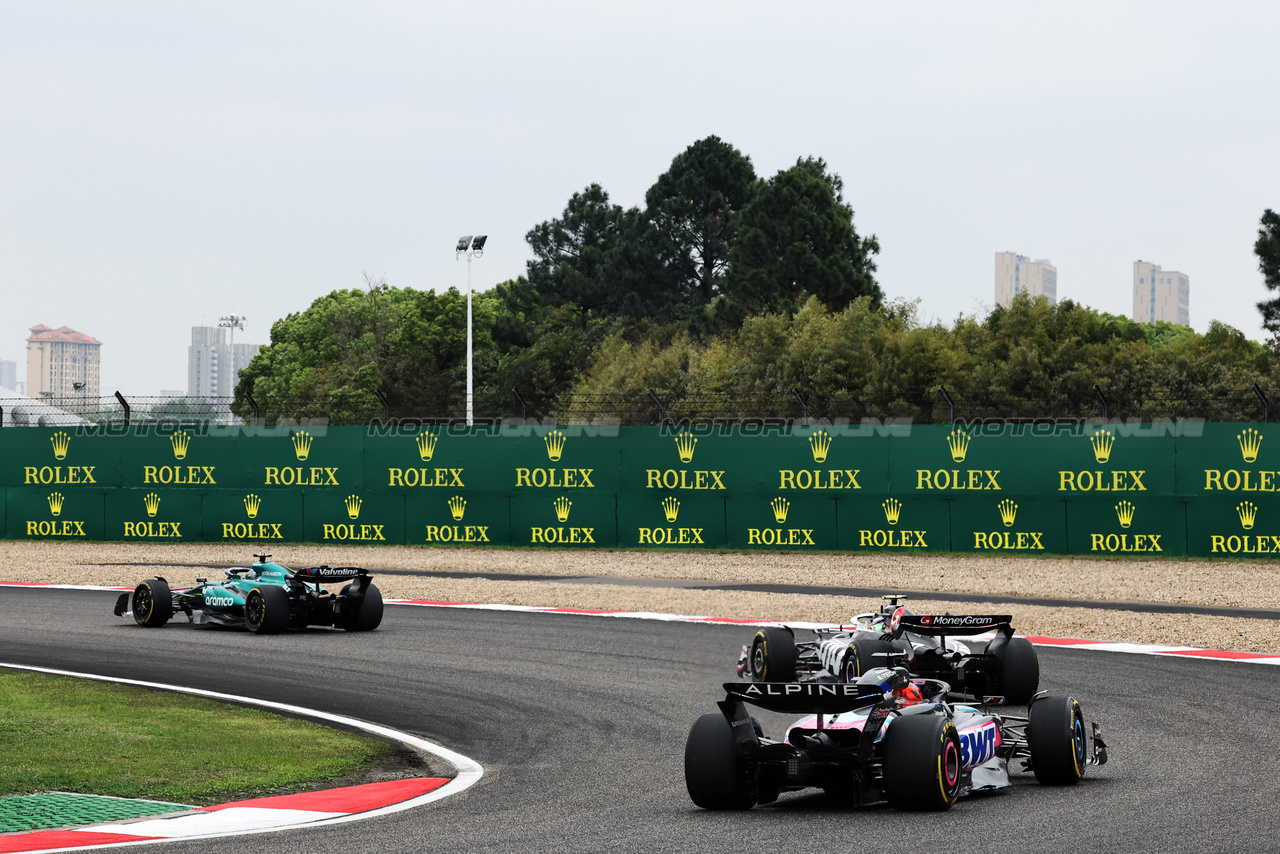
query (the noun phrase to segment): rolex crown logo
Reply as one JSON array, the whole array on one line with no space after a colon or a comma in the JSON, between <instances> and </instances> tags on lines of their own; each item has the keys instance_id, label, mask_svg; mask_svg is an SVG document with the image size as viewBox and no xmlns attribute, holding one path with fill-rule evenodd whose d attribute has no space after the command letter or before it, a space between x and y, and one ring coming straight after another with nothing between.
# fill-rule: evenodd
<instances>
[{"instance_id":1,"label":"rolex crown logo","mask_svg":"<svg viewBox=\"0 0 1280 854\"><path fill-rule=\"evenodd\" d=\"M998 503L998 509L1003 523L1006 527L1010 527L1014 524L1018 507L1011 499L1006 499Z\"/></svg>"},{"instance_id":2,"label":"rolex crown logo","mask_svg":"<svg viewBox=\"0 0 1280 854\"><path fill-rule=\"evenodd\" d=\"M184 431L179 431L169 438L170 440L175 459L182 460L185 458L190 442L190 436Z\"/></svg>"},{"instance_id":3,"label":"rolex crown logo","mask_svg":"<svg viewBox=\"0 0 1280 854\"><path fill-rule=\"evenodd\" d=\"M899 520L902 507L901 502L895 499L891 498L882 503L887 522L891 525L896 525Z\"/></svg>"},{"instance_id":4,"label":"rolex crown logo","mask_svg":"<svg viewBox=\"0 0 1280 854\"><path fill-rule=\"evenodd\" d=\"M557 430L552 430L544 439L549 460L555 462L560 460L566 441L565 434Z\"/></svg>"},{"instance_id":5,"label":"rolex crown logo","mask_svg":"<svg viewBox=\"0 0 1280 854\"><path fill-rule=\"evenodd\" d=\"M438 438L437 434L429 432L418 433L415 441L422 461L431 461Z\"/></svg>"},{"instance_id":6,"label":"rolex crown logo","mask_svg":"<svg viewBox=\"0 0 1280 854\"><path fill-rule=\"evenodd\" d=\"M697 438L692 436L689 433L685 432L678 435L675 440L679 457L682 463L687 463L691 462L696 448Z\"/></svg>"},{"instance_id":7,"label":"rolex crown logo","mask_svg":"<svg viewBox=\"0 0 1280 854\"><path fill-rule=\"evenodd\" d=\"M953 461L958 462L964 462L971 437L962 431L958 430L953 430L946 439Z\"/></svg>"},{"instance_id":8,"label":"rolex crown logo","mask_svg":"<svg viewBox=\"0 0 1280 854\"><path fill-rule=\"evenodd\" d=\"M825 431L820 431L810 436L808 440L811 447L813 459L816 463L825 463L832 440L830 434Z\"/></svg>"},{"instance_id":9,"label":"rolex crown logo","mask_svg":"<svg viewBox=\"0 0 1280 854\"><path fill-rule=\"evenodd\" d=\"M661 502L665 518L668 523L672 524L676 523L679 510L679 501L673 496L669 496Z\"/></svg>"},{"instance_id":10,"label":"rolex crown logo","mask_svg":"<svg viewBox=\"0 0 1280 854\"><path fill-rule=\"evenodd\" d=\"M1132 523L1136 508L1131 502L1125 501L1121 501L1116 506L1116 510L1119 522L1122 528L1129 528Z\"/></svg>"},{"instance_id":11,"label":"rolex crown logo","mask_svg":"<svg viewBox=\"0 0 1280 854\"><path fill-rule=\"evenodd\" d=\"M51 514L56 517L60 515L64 501L64 496L58 492L53 492L47 498Z\"/></svg>"},{"instance_id":12,"label":"rolex crown logo","mask_svg":"<svg viewBox=\"0 0 1280 854\"><path fill-rule=\"evenodd\" d=\"M1247 463L1252 463L1256 461L1260 450L1260 447L1263 437L1258 431L1252 428L1246 428L1243 432L1239 434L1238 439L1243 459Z\"/></svg>"},{"instance_id":13,"label":"rolex crown logo","mask_svg":"<svg viewBox=\"0 0 1280 854\"><path fill-rule=\"evenodd\" d=\"M1104 463L1108 462L1110 453L1115 441L1113 434L1106 430L1102 430L1092 436L1090 440L1094 452L1095 458L1098 463Z\"/></svg>"},{"instance_id":14,"label":"rolex crown logo","mask_svg":"<svg viewBox=\"0 0 1280 854\"><path fill-rule=\"evenodd\" d=\"M790 502L786 499L782 497L776 497L770 503L776 523L780 525L785 524L789 512Z\"/></svg>"},{"instance_id":15,"label":"rolex crown logo","mask_svg":"<svg viewBox=\"0 0 1280 854\"><path fill-rule=\"evenodd\" d=\"M350 495L345 500L345 505L349 518L353 520L358 519L362 504L362 500L356 495Z\"/></svg>"},{"instance_id":16,"label":"rolex crown logo","mask_svg":"<svg viewBox=\"0 0 1280 854\"><path fill-rule=\"evenodd\" d=\"M50 440L52 444L54 456L56 460L64 460L68 451L70 441L70 437L66 432L59 431L52 436Z\"/></svg>"},{"instance_id":17,"label":"rolex crown logo","mask_svg":"<svg viewBox=\"0 0 1280 854\"><path fill-rule=\"evenodd\" d=\"M161 498L155 493L149 493L143 499L148 517L153 517L157 515Z\"/></svg>"},{"instance_id":18,"label":"rolex crown logo","mask_svg":"<svg viewBox=\"0 0 1280 854\"><path fill-rule=\"evenodd\" d=\"M562 523L566 522L568 519L572 502L562 495L553 502L557 520Z\"/></svg>"},{"instance_id":19,"label":"rolex crown logo","mask_svg":"<svg viewBox=\"0 0 1280 854\"><path fill-rule=\"evenodd\" d=\"M452 496L447 502L451 515L454 521L462 521L465 511L466 503L465 499L460 496Z\"/></svg>"},{"instance_id":20,"label":"rolex crown logo","mask_svg":"<svg viewBox=\"0 0 1280 854\"><path fill-rule=\"evenodd\" d=\"M244 499L244 504L248 518L252 519L256 518L261 504L261 500L259 496L255 494L248 494Z\"/></svg>"},{"instance_id":21,"label":"rolex crown logo","mask_svg":"<svg viewBox=\"0 0 1280 854\"><path fill-rule=\"evenodd\" d=\"M1257 508L1252 502L1244 501L1236 507L1240 520L1243 529L1248 530L1252 529L1256 520Z\"/></svg>"},{"instance_id":22,"label":"rolex crown logo","mask_svg":"<svg viewBox=\"0 0 1280 854\"><path fill-rule=\"evenodd\" d=\"M295 452L297 460L302 461L307 460L313 439L311 435L305 432L300 432L292 435L291 439Z\"/></svg>"}]
</instances>

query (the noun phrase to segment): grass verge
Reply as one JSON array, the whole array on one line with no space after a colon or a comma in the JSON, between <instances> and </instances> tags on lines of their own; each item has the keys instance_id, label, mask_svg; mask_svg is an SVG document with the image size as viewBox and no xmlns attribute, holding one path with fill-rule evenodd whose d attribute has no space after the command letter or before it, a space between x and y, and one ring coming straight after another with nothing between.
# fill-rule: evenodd
<instances>
[{"instance_id":1,"label":"grass verge","mask_svg":"<svg viewBox=\"0 0 1280 854\"><path fill-rule=\"evenodd\" d=\"M369 738L266 712L174 693L44 674L0 670L0 795L58 791L153 799L197 805L282 793L353 772L396 751L394 746Z\"/></svg>"}]
</instances>

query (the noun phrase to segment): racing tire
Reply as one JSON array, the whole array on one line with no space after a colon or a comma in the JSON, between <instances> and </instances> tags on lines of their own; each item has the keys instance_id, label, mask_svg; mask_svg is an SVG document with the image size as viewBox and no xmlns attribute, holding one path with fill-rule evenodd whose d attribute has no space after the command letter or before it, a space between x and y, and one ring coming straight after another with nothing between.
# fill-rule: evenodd
<instances>
[{"instance_id":1,"label":"racing tire","mask_svg":"<svg viewBox=\"0 0 1280 854\"><path fill-rule=\"evenodd\" d=\"M251 589L246 599L245 608L245 624L249 631L261 634L273 634L283 632L289 623L290 613L290 599L288 593L281 587L263 585Z\"/></svg>"},{"instance_id":2,"label":"racing tire","mask_svg":"<svg viewBox=\"0 0 1280 854\"><path fill-rule=\"evenodd\" d=\"M994 655L1000 664L1001 680L1001 690L1007 704L1016 705L1026 705L1037 692L1040 672L1037 653L1029 640L1021 637L1013 637Z\"/></svg>"},{"instance_id":3,"label":"racing tire","mask_svg":"<svg viewBox=\"0 0 1280 854\"><path fill-rule=\"evenodd\" d=\"M1033 772L1038 782L1045 785L1075 785L1083 777L1087 764L1086 728L1079 703L1069 696L1049 696L1036 701L1030 706L1027 738Z\"/></svg>"},{"instance_id":4,"label":"racing tire","mask_svg":"<svg viewBox=\"0 0 1280 854\"><path fill-rule=\"evenodd\" d=\"M165 625L173 615L173 605L171 591L166 581L161 578L153 578L139 583L133 592L131 606L135 622L141 626L154 628Z\"/></svg>"},{"instance_id":5,"label":"racing tire","mask_svg":"<svg viewBox=\"0 0 1280 854\"><path fill-rule=\"evenodd\" d=\"M700 716L693 725L687 738L684 760L685 781L688 792L695 805L707 810L747 810L756 804L756 793L739 768L740 750L729 723L723 714L712 713Z\"/></svg>"},{"instance_id":6,"label":"racing tire","mask_svg":"<svg viewBox=\"0 0 1280 854\"><path fill-rule=\"evenodd\" d=\"M340 595L344 610L343 616L335 623L338 627L347 631L372 631L379 626L383 616L384 607L381 593L375 585L369 584L362 597L354 598L353 594L356 590L356 584L350 584L343 588Z\"/></svg>"},{"instance_id":7,"label":"racing tire","mask_svg":"<svg viewBox=\"0 0 1280 854\"><path fill-rule=\"evenodd\" d=\"M886 800L897 810L938 811L950 809L958 797L961 784L962 764L959 736L953 723L945 717L934 714L893 717L886 727L883 744L883 787Z\"/></svg>"},{"instance_id":8,"label":"racing tire","mask_svg":"<svg viewBox=\"0 0 1280 854\"><path fill-rule=\"evenodd\" d=\"M840 677L843 682L853 683L871 668L889 666L889 660L883 654L894 652L892 643L872 638L857 638L851 642L841 665Z\"/></svg>"},{"instance_id":9,"label":"racing tire","mask_svg":"<svg viewBox=\"0 0 1280 854\"><path fill-rule=\"evenodd\" d=\"M760 682L792 682L795 678L797 656L794 637L790 629L773 627L768 627L759 631L753 640L748 661L748 670L752 680Z\"/></svg>"}]
</instances>

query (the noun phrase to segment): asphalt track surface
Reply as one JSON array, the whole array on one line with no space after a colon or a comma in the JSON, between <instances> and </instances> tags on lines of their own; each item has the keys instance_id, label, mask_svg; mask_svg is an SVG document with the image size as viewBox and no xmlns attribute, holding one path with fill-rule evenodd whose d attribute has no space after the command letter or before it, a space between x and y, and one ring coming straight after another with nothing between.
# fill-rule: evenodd
<instances>
[{"instance_id":1,"label":"asphalt track surface","mask_svg":"<svg viewBox=\"0 0 1280 854\"><path fill-rule=\"evenodd\" d=\"M154 845L149 850L197 852L516 852L912 851L1280 851L1280 732L1276 712L1280 667L1041 648L1042 687L1080 699L1087 719L1102 723L1112 760L1073 788L1042 788L1031 775L1014 774L1015 786L1001 793L968 798L941 814L899 813L888 808L848 809L815 795L785 795L779 803L743 813L710 813L693 808L684 789L682 763L684 739L695 717L712 710L750 628L575 616L391 606L377 632L357 636L320 629L269 637L182 623L148 631L110 615L116 593L0 587L0 660L242 694L370 720L432 740L481 762L486 776L469 791L436 804L364 822L274 834ZM770 735L779 735L783 718L761 716Z\"/></svg>"}]
</instances>

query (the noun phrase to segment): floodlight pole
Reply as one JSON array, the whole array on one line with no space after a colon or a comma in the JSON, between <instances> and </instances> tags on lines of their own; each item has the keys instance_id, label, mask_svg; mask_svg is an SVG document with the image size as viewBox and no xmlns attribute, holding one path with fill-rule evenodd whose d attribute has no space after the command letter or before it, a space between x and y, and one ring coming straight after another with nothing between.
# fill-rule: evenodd
<instances>
[{"instance_id":1,"label":"floodlight pole","mask_svg":"<svg viewBox=\"0 0 1280 854\"><path fill-rule=\"evenodd\" d=\"M460 238L455 251L455 259L465 254L467 262L467 292L466 389L465 402L467 427L473 426L473 353L471 263L473 257L482 257L486 236L478 235L474 237L468 235Z\"/></svg>"}]
</instances>

